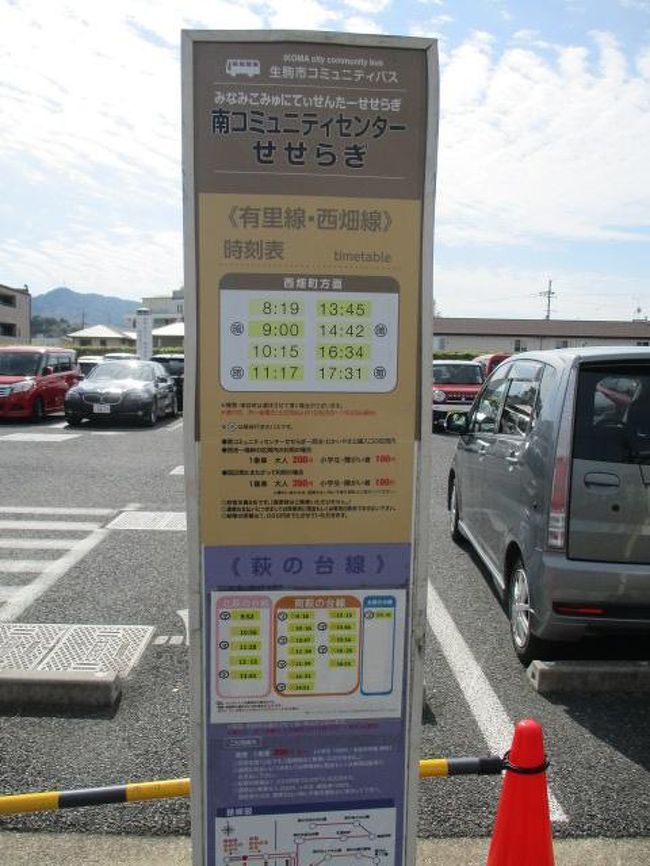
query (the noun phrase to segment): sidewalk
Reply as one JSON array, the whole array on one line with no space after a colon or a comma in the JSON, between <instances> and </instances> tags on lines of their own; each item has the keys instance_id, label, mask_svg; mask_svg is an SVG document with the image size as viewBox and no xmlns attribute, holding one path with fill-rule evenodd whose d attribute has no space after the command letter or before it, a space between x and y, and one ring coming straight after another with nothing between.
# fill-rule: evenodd
<instances>
[{"instance_id":1,"label":"sidewalk","mask_svg":"<svg viewBox=\"0 0 650 866\"><path fill-rule=\"evenodd\" d=\"M77 834L22 833L5 831L0 833L0 863L16 866L84 866L181 866L191 866L190 843L188 837L148 837ZM554 845L556 866L647 866L650 862L650 838L634 839L615 839L555 840ZM418 866L484 866L489 843L487 839L426 839L418 842Z\"/></svg>"}]
</instances>

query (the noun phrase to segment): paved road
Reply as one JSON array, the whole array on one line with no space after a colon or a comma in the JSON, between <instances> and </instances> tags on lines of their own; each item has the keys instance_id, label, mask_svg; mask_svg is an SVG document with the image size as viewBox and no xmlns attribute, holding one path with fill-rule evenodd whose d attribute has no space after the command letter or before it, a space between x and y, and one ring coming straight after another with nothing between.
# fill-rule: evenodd
<instances>
[{"instance_id":1,"label":"paved road","mask_svg":"<svg viewBox=\"0 0 650 866\"><path fill-rule=\"evenodd\" d=\"M0 788L8 792L96 785L188 774L188 663L181 612L186 606L183 476L171 473L182 463L181 422L168 422L150 430L131 427L69 430L59 418L40 425L0 424L3 482L0 516L0 615L25 622L105 623L154 626L157 635L126 682L122 701L116 713L0 716ZM506 619L492 592L489 580L467 550L447 539L443 489L454 442L450 437L436 436L431 565L430 632L426 669L426 708L422 751L425 756L479 755L506 751L515 719L534 716L543 723L552 764L550 776L557 837L648 835L650 790L647 698L621 695L567 695L552 701L533 692L511 650ZM420 836L437 837L488 836L491 830L499 784L495 778L428 779L421 784ZM3 825L13 828L168 834L189 832L188 802L176 800L10 818ZM132 513L152 512L162 528L119 529ZM639 655L645 647L629 644L616 646L617 655ZM600 644L580 653L610 655L613 646Z\"/></svg>"}]
</instances>

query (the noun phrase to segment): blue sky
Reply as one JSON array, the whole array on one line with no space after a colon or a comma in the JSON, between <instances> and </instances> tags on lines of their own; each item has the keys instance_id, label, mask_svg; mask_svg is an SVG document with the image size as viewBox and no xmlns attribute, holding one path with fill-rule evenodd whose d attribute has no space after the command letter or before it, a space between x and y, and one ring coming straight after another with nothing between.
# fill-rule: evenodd
<instances>
[{"instance_id":1,"label":"blue sky","mask_svg":"<svg viewBox=\"0 0 650 866\"><path fill-rule=\"evenodd\" d=\"M29 286L35 296L57 285L129 298L168 293L182 284L180 97L180 28L313 29L438 37L441 57L441 117L434 267L436 304L446 316L539 317L545 312L540 292L553 280L555 318L631 319L637 306L650 317L650 0L300 0L244 0L240 2L117 0L105 4L78 0L0 0L0 284Z\"/></svg>"}]
</instances>

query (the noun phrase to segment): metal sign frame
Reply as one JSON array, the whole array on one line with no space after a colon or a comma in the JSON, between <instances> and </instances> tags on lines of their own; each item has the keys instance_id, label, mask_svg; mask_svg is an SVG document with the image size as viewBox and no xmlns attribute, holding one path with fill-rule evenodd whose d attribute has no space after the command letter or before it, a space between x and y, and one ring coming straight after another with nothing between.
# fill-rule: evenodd
<instances>
[{"instance_id":1,"label":"metal sign frame","mask_svg":"<svg viewBox=\"0 0 650 866\"><path fill-rule=\"evenodd\" d=\"M283 43L323 50L340 48L405 50L423 56L425 73L423 107L419 121L424 127L423 173L418 186L420 238L417 351L420 361L419 381L415 393L416 432L411 495L411 543L406 642L404 678L406 697L401 706L406 738L404 746L404 822L395 839L401 839L401 854L396 851L394 862L415 864L416 854L417 792L422 696L422 673L426 619L426 591L429 560L431 392L433 249L434 211L438 125L438 61L436 40L302 31L183 31L182 38L183 167L184 181L185 361L184 436L187 509L192 700L191 726L192 830L194 866L214 866L207 861L207 835L216 831L207 825L205 793L208 785L206 735L211 709L205 686L205 662L212 649L204 588L205 561L202 549L206 530L204 509L202 527L202 461L207 457L201 439L201 423L213 394L201 393L200 342L206 319L204 311L199 309L200 223L198 177L203 168L197 163L195 100L195 49L202 44L250 43L259 46ZM235 303L239 303L235 284L228 286ZM382 195L380 182L373 187Z\"/></svg>"}]
</instances>

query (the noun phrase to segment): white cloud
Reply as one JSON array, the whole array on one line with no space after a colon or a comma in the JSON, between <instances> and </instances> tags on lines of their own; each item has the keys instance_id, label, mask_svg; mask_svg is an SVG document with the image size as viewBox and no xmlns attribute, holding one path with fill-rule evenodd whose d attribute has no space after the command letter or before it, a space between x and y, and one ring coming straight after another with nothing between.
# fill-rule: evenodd
<instances>
[{"instance_id":1,"label":"white cloud","mask_svg":"<svg viewBox=\"0 0 650 866\"><path fill-rule=\"evenodd\" d=\"M552 305L552 317L556 319L599 319L630 320L639 298L647 297L647 282L640 278L619 276L604 272L557 269L551 274L530 268L475 266L447 266L435 264L434 291L437 306L445 316L495 317L512 318L542 318L546 302L540 295L552 277L555 294Z\"/></svg>"},{"instance_id":2,"label":"white cloud","mask_svg":"<svg viewBox=\"0 0 650 866\"><path fill-rule=\"evenodd\" d=\"M650 225L650 164L647 158L647 143L650 139L650 104L647 83L631 70L624 55L611 37L601 34L594 36L596 46L558 47L552 59L529 48L510 48L498 55L489 36L477 33L451 53L442 73L442 114L440 134L438 238L448 243L518 243L541 237L605 240L631 238L636 227Z\"/></svg>"},{"instance_id":3,"label":"white cloud","mask_svg":"<svg viewBox=\"0 0 650 866\"><path fill-rule=\"evenodd\" d=\"M268 26L274 29L321 29L332 27L340 16L325 4L314 0L300 0L298 4L289 3L284 0L266 0L262 3L258 3L252 0L253 5L259 5L268 21Z\"/></svg>"},{"instance_id":4,"label":"white cloud","mask_svg":"<svg viewBox=\"0 0 650 866\"><path fill-rule=\"evenodd\" d=\"M392 4L392 0L344 0L345 4L361 12L373 14L378 14L384 11Z\"/></svg>"},{"instance_id":5,"label":"white cloud","mask_svg":"<svg viewBox=\"0 0 650 866\"><path fill-rule=\"evenodd\" d=\"M180 231L150 232L134 229L129 225L109 226L101 233L90 230L85 224L74 221L40 242L24 243L12 238L0 242L0 259L15 263L21 270L8 268L2 272L8 274L7 283L15 285L28 284L35 294L60 284L82 291L92 291L112 296L138 298L144 294L167 293L182 283L181 270L182 240Z\"/></svg>"},{"instance_id":6,"label":"white cloud","mask_svg":"<svg viewBox=\"0 0 650 866\"><path fill-rule=\"evenodd\" d=\"M346 32L361 34L374 34L383 32L381 26L373 19L361 16L353 16L345 18L342 29Z\"/></svg>"},{"instance_id":7,"label":"white cloud","mask_svg":"<svg viewBox=\"0 0 650 866\"><path fill-rule=\"evenodd\" d=\"M377 33L390 0L303 0L298 4L275 0L114 0L109 4L64 0L58 3L0 0L0 177L4 178L0 214L5 229L0 244L0 279L20 286L25 282L41 290L59 282L118 295L162 291L181 282L179 29L331 29ZM437 240L447 244L522 244L549 238L607 241L628 238L650 223L650 170L646 147L650 137L650 46L627 55L610 34L596 33L572 45L548 44L533 30L520 28L506 50L488 33L473 33L455 46L443 40ZM445 31L451 19L439 0L392 6L406 15L442 13L411 28L413 35L431 36Z\"/></svg>"},{"instance_id":8,"label":"white cloud","mask_svg":"<svg viewBox=\"0 0 650 866\"><path fill-rule=\"evenodd\" d=\"M650 12L650 0L619 0L620 5L625 8L629 8L634 9L645 12Z\"/></svg>"}]
</instances>

